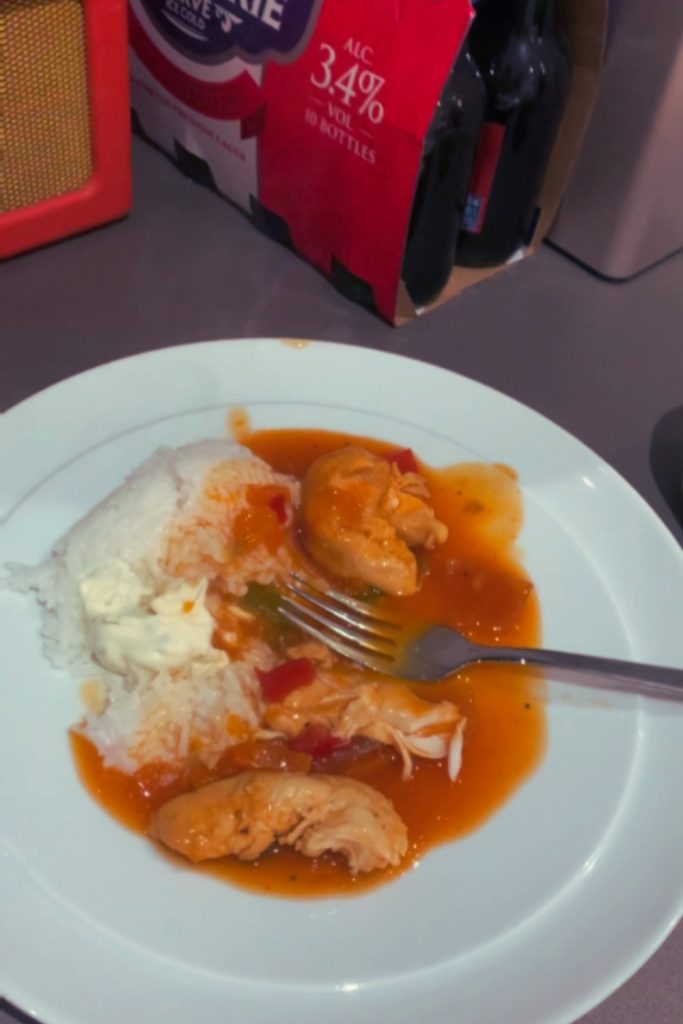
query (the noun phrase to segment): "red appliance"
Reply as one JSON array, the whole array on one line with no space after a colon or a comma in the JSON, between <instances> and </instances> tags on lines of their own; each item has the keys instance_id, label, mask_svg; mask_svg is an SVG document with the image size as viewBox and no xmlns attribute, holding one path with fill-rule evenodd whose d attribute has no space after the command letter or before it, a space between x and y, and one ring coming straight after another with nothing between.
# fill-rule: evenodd
<instances>
[{"instance_id":1,"label":"red appliance","mask_svg":"<svg viewBox=\"0 0 683 1024\"><path fill-rule=\"evenodd\" d=\"M126 0L0 0L0 259L124 216L130 206L130 133L127 49Z\"/></svg>"}]
</instances>

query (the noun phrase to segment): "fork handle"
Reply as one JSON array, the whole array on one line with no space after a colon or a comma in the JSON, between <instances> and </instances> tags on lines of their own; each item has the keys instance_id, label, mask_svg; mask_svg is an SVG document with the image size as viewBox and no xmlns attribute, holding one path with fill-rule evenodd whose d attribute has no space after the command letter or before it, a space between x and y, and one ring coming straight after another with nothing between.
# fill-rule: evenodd
<instances>
[{"instance_id":1,"label":"fork handle","mask_svg":"<svg viewBox=\"0 0 683 1024\"><path fill-rule=\"evenodd\" d=\"M569 670L580 674L593 675L597 673L607 678L600 684L606 688L649 696L683 700L683 669L646 664L623 660L544 649L510 648L488 648L476 646L475 661L504 661Z\"/></svg>"}]
</instances>

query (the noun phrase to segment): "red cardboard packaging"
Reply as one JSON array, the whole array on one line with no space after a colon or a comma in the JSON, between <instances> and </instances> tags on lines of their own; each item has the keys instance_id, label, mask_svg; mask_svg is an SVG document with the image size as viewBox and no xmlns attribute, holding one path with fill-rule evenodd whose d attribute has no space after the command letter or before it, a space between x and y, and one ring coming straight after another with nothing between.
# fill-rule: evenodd
<instances>
[{"instance_id":1,"label":"red cardboard packaging","mask_svg":"<svg viewBox=\"0 0 683 1024\"><path fill-rule=\"evenodd\" d=\"M263 230L285 243L392 323L400 323L416 314L401 278L403 253L426 133L443 87L466 36L474 11L467 0L246 0L129 0L133 106L140 131L192 173L249 213ZM542 215L527 253L537 247L554 214L595 94L602 47L604 0L563 0L561 14L575 69L570 97L544 186ZM455 270L435 305L492 272Z\"/></svg>"}]
</instances>

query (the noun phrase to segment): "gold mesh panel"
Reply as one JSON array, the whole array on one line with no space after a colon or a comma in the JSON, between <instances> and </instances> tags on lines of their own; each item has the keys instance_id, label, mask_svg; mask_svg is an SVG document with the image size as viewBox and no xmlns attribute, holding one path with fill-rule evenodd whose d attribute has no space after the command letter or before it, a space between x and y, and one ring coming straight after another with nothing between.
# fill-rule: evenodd
<instances>
[{"instance_id":1,"label":"gold mesh panel","mask_svg":"<svg viewBox=\"0 0 683 1024\"><path fill-rule=\"evenodd\" d=\"M83 0L0 0L0 214L80 187L90 178L92 170Z\"/></svg>"}]
</instances>

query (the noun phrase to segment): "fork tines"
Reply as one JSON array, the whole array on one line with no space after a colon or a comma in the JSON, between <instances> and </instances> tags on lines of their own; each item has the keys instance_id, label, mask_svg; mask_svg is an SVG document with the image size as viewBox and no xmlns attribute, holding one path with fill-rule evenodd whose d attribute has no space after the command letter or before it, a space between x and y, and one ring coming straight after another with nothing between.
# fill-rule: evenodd
<instances>
[{"instance_id":1,"label":"fork tines","mask_svg":"<svg viewBox=\"0 0 683 1024\"><path fill-rule=\"evenodd\" d=\"M281 597L280 612L287 620L345 657L378 671L389 671L400 650L401 624L382 612L381 617L368 605L343 593L293 573L285 585L286 591Z\"/></svg>"}]
</instances>

